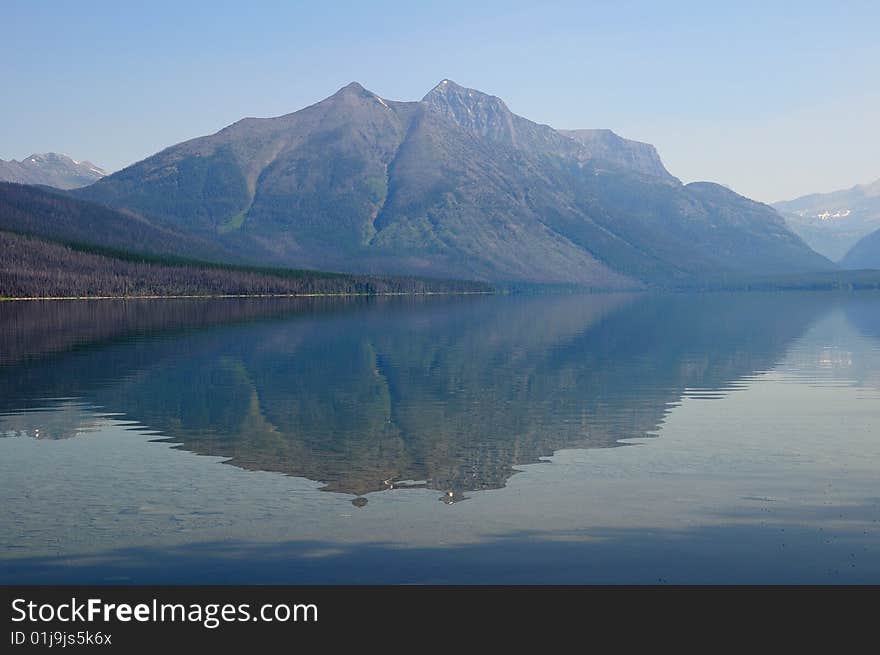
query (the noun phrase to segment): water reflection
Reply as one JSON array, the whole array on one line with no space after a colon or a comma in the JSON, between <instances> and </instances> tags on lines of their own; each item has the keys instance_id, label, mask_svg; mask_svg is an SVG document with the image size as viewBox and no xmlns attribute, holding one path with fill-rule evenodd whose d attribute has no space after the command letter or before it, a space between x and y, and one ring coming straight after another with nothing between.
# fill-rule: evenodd
<instances>
[{"instance_id":1,"label":"water reflection","mask_svg":"<svg viewBox=\"0 0 880 655\"><path fill-rule=\"evenodd\" d=\"M73 401L60 399L50 407L12 413L0 416L0 437L29 437L40 440L62 440L69 439L100 430L108 425L107 416L97 408Z\"/></svg>"},{"instance_id":2,"label":"water reflection","mask_svg":"<svg viewBox=\"0 0 880 655\"><path fill-rule=\"evenodd\" d=\"M240 468L281 472L322 482L325 489L355 495L354 506L363 507L369 492L417 487L437 490L445 504L466 499L471 491L504 487L519 465L537 462L561 449L616 447L623 440L651 436L683 395L712 398L736 388L742 380L774 367L794 340L836 305L826 294L721 294L698 297L585 296L401 299L346 301L158 301L135 303L21 303L0 308L0 434L64 438L85 434L110 413L148 427L188 451L223 457ZM844 302L846 317L867 334L880 337L877 302Z\"/></svg>"}]
</instances>

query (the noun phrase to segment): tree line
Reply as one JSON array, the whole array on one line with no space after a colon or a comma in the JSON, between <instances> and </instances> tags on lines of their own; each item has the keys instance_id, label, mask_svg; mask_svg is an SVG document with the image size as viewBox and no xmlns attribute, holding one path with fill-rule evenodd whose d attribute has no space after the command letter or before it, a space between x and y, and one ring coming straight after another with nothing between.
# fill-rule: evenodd
<instances>
[{"instance_id":1,"label":"tree line","mask_svg":"<svg viewBox=\"0 0 880 655\"><path fill-rule=\"evenodd\" d=\"M291 271L215 265L199 262L167 262L131 254L122 258L8 232L0 232L0 297L17 298L52 297L206 296L217 295L398 294L491 292L489 285L480 282L435 280L424 278L335 274L305 271Z\"/></svg>"}]
</instances>

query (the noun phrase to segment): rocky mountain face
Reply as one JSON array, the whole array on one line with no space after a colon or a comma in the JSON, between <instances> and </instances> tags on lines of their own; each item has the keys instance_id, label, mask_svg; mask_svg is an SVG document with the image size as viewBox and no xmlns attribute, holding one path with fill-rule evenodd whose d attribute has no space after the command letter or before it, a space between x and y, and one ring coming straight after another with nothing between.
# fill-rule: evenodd
<instances>
[{"instance_id":1,"label":"rocky mountain face","mask_svg":"<svg viewBox=\"0 0 880 655\"><path fill-rule=\"evenodd\" d=\"M789 201L775 203L774 207L781 213L792 230L798 234L816 251L835 261L841 260L858 241L880 227L880 179L872 183L855 186L848 189L822 194L811 194Z\"/></svg>"},{"instance_id":2,"label":"rocky mountain face","mask_svg":"<svg viewBox=\"0 0 880 655\"><path fill-rule=\"evenodd\" d=\"M77 161L65 155L56 153L45 153L43 154L34 154L20 161L12 160L8 161L0 160L0 181L50 186L62 189L72 189L89 185L107 175L106 171L87 161Z\"/></svg>"},{"instance_id":3,"label":"rocky mountain face","mask_svg":"<svg viewBox=\"0 0 880 655\"><path fill-rule=\"evenodd\" d=\"M590 154L590 159L601 165L635 172L671 181L678 182L665 168L655 147L650 144L624 139L608 129L579 129L577 130L559 130L560 133L580 143Z\"/></svg>"},{"instance_id":4,"label":"rocky mountain face","mask_svg":"<svg viewBox=\"0 0 880 655\"><path fill-rule=\"evenodd\" d=\"M666 171L653 148L601 131L561 132L513 114L499 98L443 80L419 102L389 101L353 83L315 105L275 119L246 118L212 135L181 143L73 193L81 197L165 221L256 262L342 271L395 273L508 282L571 283L614 290L716 275L830 270L834 265L808 248L771 208L709 183L683 185Z\"/></svg>"}]
</instances>

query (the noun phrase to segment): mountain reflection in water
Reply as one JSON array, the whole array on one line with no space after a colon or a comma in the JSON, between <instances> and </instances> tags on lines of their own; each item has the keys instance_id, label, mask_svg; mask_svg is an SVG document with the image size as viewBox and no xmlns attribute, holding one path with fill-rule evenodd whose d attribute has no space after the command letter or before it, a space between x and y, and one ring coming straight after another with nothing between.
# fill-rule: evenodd
<instances>
[{"instance_id":1,"label":"mountain reflection in water","mask_svg":"<svg viewBox=\"0 0 880 655\"><path fill-rule=\"evenodd\" d=\"M444 502L457 502L476 490L502 488L520 465L537 462L561 449L616 447L625 440L652 436L669 410L686 394L710 398L736 386L739 380L774 367L791 343L833 305L827 294L788 294L390 298L351 300L250 300L18 303L0 306L0 434L64 438L80 435L107 414L137 423L191 452L224 457L232 465L299 476L324 483L324 489L355 495L355 506L366 504L365 493L423 486L439 491ZM847 305L847 315L867 333L877 329L876 303ZM47 404L65 411L44 412Z\"/></svg>"}]
</instances>

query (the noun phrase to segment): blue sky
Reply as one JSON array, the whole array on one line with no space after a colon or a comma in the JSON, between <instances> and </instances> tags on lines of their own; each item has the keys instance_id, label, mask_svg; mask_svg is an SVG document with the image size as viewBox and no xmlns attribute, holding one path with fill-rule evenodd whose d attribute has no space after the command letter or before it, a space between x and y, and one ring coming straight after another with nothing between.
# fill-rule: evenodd
<instances>
[{"instance_id":1,"label":"blue sky","mask_svg":"<svg viewBox=\"0 0 880 655\"><path fill-rule=\"evenodd\" d=\"M867 182L880 177L880 3L876 2L548 2L224 2L60 2L4 0L0 20L0 75L4 91L0 111L0 159L22 158L34 152L59 151L116 170L176 142L215 131L244 116L271 116L287 113L320 100L354 79L385 98L417 100L443 77L503 97L514 112L559 128L607 127L627 137L655 143L669 169L685 181L704 179L720 182L756 199L770 201Z\"/></svg>"}]
</instances>

